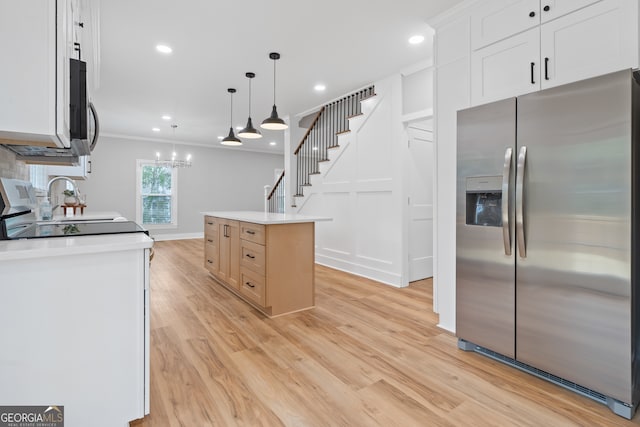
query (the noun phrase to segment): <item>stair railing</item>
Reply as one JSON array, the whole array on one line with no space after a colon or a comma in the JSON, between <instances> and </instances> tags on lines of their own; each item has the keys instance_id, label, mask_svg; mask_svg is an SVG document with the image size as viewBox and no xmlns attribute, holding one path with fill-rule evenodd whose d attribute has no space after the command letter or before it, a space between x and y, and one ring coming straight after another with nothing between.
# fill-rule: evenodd
<instances>
[{"instance_id":1,"label":"stair railing","mask_svg":"<svg viewBox=\"0 0 640 427\"><path fill-rule=\"evenodd\" d=\"M296 193L293 197L303 197L303 187L310 186L310 175L319 174L319 162L328 161L328 150L338 147L338 135L349 131L349 118L362 114L361 109L361 101L375 95L374 86L365 88L322 106L315 117L294 153L297 165L296 186Z\"/></svg>"},{"instance_id":2,"label":"stair railing","mask_svg":"<svg viewBox=\"0 0 640 427\"><path fill-rule=\"evenodd\" d=\"M267 197L268 212L277 213L285 213L285 171L282 171L273 188Z\"/></svg>"}]
</instances>

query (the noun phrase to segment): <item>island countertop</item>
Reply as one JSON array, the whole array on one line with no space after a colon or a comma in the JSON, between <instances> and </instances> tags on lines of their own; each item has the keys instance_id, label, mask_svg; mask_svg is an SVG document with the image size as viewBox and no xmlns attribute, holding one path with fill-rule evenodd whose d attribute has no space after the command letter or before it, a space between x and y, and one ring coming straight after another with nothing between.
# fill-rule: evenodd
<instances>
[{"instance_id":1,"label":"island countertop","mask_svg":"<svg viewBox=\"0 0 640 427\"><path fill-rule=\"evenodd\" d=\"M272 213L257 211L210 211L206 212L202 212L203 215L233 220L267 225L272 224L304 223L309 222L328 221L332 221L332 218L326 217L309 216L296 214Z\"/></svg>"}]
</instances>

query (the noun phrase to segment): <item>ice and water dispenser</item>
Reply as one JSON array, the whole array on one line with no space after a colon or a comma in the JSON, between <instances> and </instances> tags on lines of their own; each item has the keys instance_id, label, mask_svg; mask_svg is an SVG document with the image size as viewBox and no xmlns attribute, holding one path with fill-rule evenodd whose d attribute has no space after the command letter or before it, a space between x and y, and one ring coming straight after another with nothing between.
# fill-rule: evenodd
<instances>
[{"instance_id":1,"label":"ice and water dispenser","mask_svg":"<svg viewBox=\"0 0 640 427\"><path fill-rule=\"evenodd\" d=\"M466 177L466 224L470 225L502 227L502 176L485 176L481 177Z\"/></svg>"}]
</instances>

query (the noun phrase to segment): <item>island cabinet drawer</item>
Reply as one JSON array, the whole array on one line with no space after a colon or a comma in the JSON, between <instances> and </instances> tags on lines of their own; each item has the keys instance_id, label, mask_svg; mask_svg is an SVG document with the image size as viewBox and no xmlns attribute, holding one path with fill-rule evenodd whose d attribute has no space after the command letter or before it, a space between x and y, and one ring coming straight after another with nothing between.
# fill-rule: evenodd
<instances>
[{"instance_id":1,"label":"island cabinet drawer","mask_svg":"<svg viewBox=\"0 0 640 427\"><path fill-rule=\"evenodd\" d=\"M241 248L241 256L240 265L252 270L260 275L265 276L265 246L248 241L241 240L240 244Z\"/></svg>"},{"instance_id":2,"label":"island cabinet drawer","mask_svg":"<svg viewBox=\"0 0 640 427\"><path fill-rule=\"evenodd\" d=\"M240 238L244 240L250 241L258 244L265 245L265 226L260 224L241 222L240 225Z\"/></svg>"},{"instance_id":3,"label":"island cabinet drawer","mask_svg":"<svg viewBox=\"0 0 640 427\"><path fill-rule=\"evenodd\" d=\"M213 238L217 236L217 234L218 224L220 220L218 218L207 216L205 216L204 225L204 230L205 236L210 236L210 238Z\"/></svg>"},{"instance_id":4,"label":"island cabinet drawer","mask_svg":"<svg viewBox=\"0 0 640 427\"><path fill-rule=\"evenodd\" d=\"M218 241L217 234L215 233L206 232L204 236L205 242L206 245L215 246L217 246Z\"/></svg>"},{"instance_id":5,"label":"island cabinet drawer","mask_svg":"<svg viewBox=\"0 0 640 427\"><path fill-rule=\"evenodd\" d=\"M205 245L205 261L204 265L207 270L213 273L217 273L218 269L218 254L215 246L209 245Z\"/></svg>"},{"instance_id":6,"label":"island cabinet drawer","mask_svg":"<svg viewBox=\"0 0 640 427\"><path fill-rule=\"evenodd\" d=\"M265 307L265 294L266 296L265 287L264 276L260 275L245 267L241 267L241 279L240 290L241 294L262 307Z\"/></svg>"}]
</instances>

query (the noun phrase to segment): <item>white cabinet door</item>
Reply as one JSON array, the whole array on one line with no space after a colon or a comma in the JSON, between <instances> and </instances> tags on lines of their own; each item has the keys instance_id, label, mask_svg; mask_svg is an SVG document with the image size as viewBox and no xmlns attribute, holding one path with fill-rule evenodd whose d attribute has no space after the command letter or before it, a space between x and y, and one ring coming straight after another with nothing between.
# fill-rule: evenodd
<instances>
[{"instance_id":1,"label":"white cabinet door","mask_svg":"<svg viewBox=\"0 0 640 427\"><path fill-rule=\"evenodd\" d=\"M541 7L541 22L547 22L597 2L602 0L541 0L540 9Z\"/></svg>"},{"instance_id":2,"label":"white cabinet door","mask_svg":"<svg viewBox=\"0 0 640 427\"><path fill-rule=\"evenodd\" d=\"M488 1L479 2L478 6L474 9L471 15L471 36L472 50L478 49L526 30L540 24L540 15L539 17L540 5L539 0L492 0Z\"/></svg>"},{"instance_id":3,"label":"white cabinet door","mask_svg":"<svg viewBox=\"0 0 640 427\"><path fill-rule=\"evenodd\" d=\"M539 39L540 35L539 28L534 28L523 33L471 53L471 105L477 105L531 92L540 89Z\"/></svg>"},{"instance_id":4,"label":"white cabinet door","mask_svg":"<svg viewBox=\"0 0 640 427\"><path fill-rule=\"evenodd\" d=\"M627 68L638 68L638 3L626 0L603 0L593 5L545 24L541 25L541 57L543 68L542 88L551 87Z\"/></svg>"}]
</instances>

